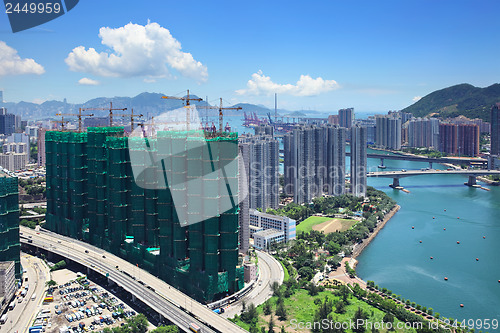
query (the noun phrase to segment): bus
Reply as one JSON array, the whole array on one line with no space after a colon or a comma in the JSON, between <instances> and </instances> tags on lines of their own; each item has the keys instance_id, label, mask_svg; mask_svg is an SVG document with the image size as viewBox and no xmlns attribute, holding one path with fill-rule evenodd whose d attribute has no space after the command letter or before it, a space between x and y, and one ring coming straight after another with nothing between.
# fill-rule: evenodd
<instances>
[{"instance_id":1,"label":"bus","mask_svg":"<svg viewBox=\"0 0 500 333\"><path fill-rule=\"evenodd\" d=\"M197 333L201 333L202 331L200 327L196 324L194 323L190 323L189 328L192 331Z\"/></svg>"},{"instance_id":2,"label":"bus","mask_svg":"<svg viewBox=\"0 0 500 333\"><path fill-rule=\"evenodd\" d=\"M7 320L7 314L5 314L1 316L0 319L0 324L5 324Z\"/></svg>"},{"instance_id":3,"label":"bus","mask_svg":"<svg viewBox=\"0 0 500 333\"><path fill-rule=\"evenodd\" d=\"M13 310L16 304L15 305L15 301L12 301L9 305L8 309L11 310Z\"/></svg>"}]
</instances>

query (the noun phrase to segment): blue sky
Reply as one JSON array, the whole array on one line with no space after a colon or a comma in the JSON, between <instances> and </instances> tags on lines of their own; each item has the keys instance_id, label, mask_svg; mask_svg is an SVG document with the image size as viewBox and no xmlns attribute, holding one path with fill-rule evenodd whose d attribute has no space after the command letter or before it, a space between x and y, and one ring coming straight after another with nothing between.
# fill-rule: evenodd
<instances>
[{"instance_id":1,"label":"blue sky","mask_svg":"<svg viewBox=\"0 0 500 333\"><path fill-rule=\"evenodd\" d=\"M0 85L6 101L40 101L65 98L72 103L83 102L94 97L133 96L145 91L179 95L186 89L213 102L220 97L232 103L245 102L274 106L274 92L278 92L279 107L294 110L336 111L340 108L353 107L359 112L398 110L412 104L414 98L448 86L465 82L484 87L500 81L500 31L497 18L500 8L499 1L409 1L218 1L180 1L150 0L144 1L82 0L73 10L59 18L33 29L12 34L5 12L0 13Z\"/></svg>"}]
</instances>

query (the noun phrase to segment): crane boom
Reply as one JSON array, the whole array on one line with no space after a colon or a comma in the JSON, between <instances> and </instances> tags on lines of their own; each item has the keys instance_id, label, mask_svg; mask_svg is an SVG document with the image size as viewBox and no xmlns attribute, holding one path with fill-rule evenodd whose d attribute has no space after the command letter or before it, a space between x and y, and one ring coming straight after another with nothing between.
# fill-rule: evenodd
<instances>
[{"instance_id":1,"label":"crane boom","mask_svg":"<svg viewBox=\"0 0 500 333\"><path fill-rule=\"evenodd\" d=\"M160 98L165 99L171 99L182 100L186 102L186 107L185 105L186 111L186 129L189 130L190 112L190 101L202 101L202 99L200 98L190 98L190 94L188 89L187 92L187 96L183 97L167 96L163 96Z\"/></svg>"},{"instance_id":2,"label":"crane boom","mask_svg":"<svg viewBox=\"0 0 500 333\"><path fill-rule=\"evenodd\" d=\"M82 111L99 110L104 110L109 111L110 126L113 126L113 111L124 111L128 109L126 108L113 108L112 102L110 102L110 107L108 108L85 108L81 109Z\"/></svg>"},{"instance_id":3,"label":"crane boom","mask_svg":"<svg viewBox=\"0 0 500 333\"><path fill-rule=\"evenodd\" d=\"M78 119L78 131L81 132L82 128L82 117L91 117L95 115L93 114L82 114L82 108L79 108L79 112L77 114L73 114L69 113L70 114L57 113L56 116L76 116Z\"/></svg>"}]
</instances>

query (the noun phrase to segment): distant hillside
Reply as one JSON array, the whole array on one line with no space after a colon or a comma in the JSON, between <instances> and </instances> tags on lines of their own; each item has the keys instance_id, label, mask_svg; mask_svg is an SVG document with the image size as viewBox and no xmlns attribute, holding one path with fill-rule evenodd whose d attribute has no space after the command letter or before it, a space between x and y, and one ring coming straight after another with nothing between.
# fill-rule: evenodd
<instances>
[{"instance_id":1,"label":"distant hillside","mask_svg":"<svg viewBox=\"0 0 500 333\"><path fill-rule=\"evenodd\" d=\"M488 87L484 88L475 87L469 84L460 84L430 93L412 105L402 110L405 112L411 112L414 116L419 117L430 115L443 118L452 117L463 115L469 118L480 118L486 121L490 121L490 112L492 105L500 101L500 84L494 84Z\"/></svg>"},{"instance_id":2,"label":"distant hillside","mask_svg":"<svg viewBox=\"0 0 500 333\"><path fill-rule=\"evenodd\" d=\"M162 99L163 94L145 92L133 97L100 97L92 99L82 104L77 104L65 103L61 101L47 101L41 104L25 102L14 103L8 102L0 105L7 108L9 113L21 115L24 120L49 119L56 119L56 113L77 113L79 108L108 108L111 101L114 108L126 108L130 111L133 107L135 113L141 113L148 118L183 106L184 102L180 100L170 99ZM267 117L267 112L274 116L274 109L269 109L264 106L246 103L240 103L233 106L236 107L242 107L242 110L226 110L225 115L234 115L243 117L243 111L250 115L254 112L260 117ZM97 117L107 116L109 111L102 110L95 110L91 112ZM278 114L280 115L293 113L293 111L278 109ZM191 104L199 106L205 106L208 104L204 101L198 102L192 101ZM320 114L317 111L309 110L303 113L310 115ZM207 111L201 111L204 116ZM194 98L198 97L194 95L190 96ZM228 108L231 105L223 105ZM214 110L212 113L217 114Z\"/></svg>"}]
</instances>

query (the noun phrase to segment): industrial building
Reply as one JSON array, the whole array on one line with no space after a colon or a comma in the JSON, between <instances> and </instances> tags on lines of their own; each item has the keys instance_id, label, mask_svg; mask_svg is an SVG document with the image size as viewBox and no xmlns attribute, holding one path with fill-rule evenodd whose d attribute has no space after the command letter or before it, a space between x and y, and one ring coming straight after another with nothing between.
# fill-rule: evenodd
<instances>
[{"instance_id":1,"label":"industrial building","mask_svg":"<svg viewBox=\"0 0 500 333\"><path fill-rule=\"evenodd\" d=\"M11 177L8 172L0 168L0 239L2 240L0 243L0 262L13 261L15 268L15 274L18 279L21 275L20 250L19 221L19 207L18 182L16 177Z\"/></svg>"},{"instance_id":2,"label":"industrial building","mask_svg":"<svg viewBox=\"0 0 500 333\"><path fill-rule=\"evenodd\" d=\"M198 300L208 302L239 290L244 286L244 273L238 253L238 168L231 165L238 155L238 138L236 133L221 133L207 138L203 131L158 131L153 138L125 137L123 127L89 127L86 132L71 132L49 131L45 132L47 183L47 228L55 232L88 242L113 253L145 269ZM232 202L228 210L221 202ZM142 174L135 174L135 169L142 169ZM143 159L130 157L138 153ZM182 204L175 200L183 197ZM197 182L200 176L204 177L202 182Z\"/></svg>"},{"instance_id":3,"label":"industrial building","mask_svg":"<svg viewBox=\"0 0 500 333\"><path fill-rule=\"evenodd\" d=\"M345 193L345 153L346 129L338 126L327 124L320 125L304 125L294 128L291 132L284 136L284 193L294 198L294 202L298 204L311 202L312 198L322 195L341 195Z\"/></svg>"}]
</instances>

